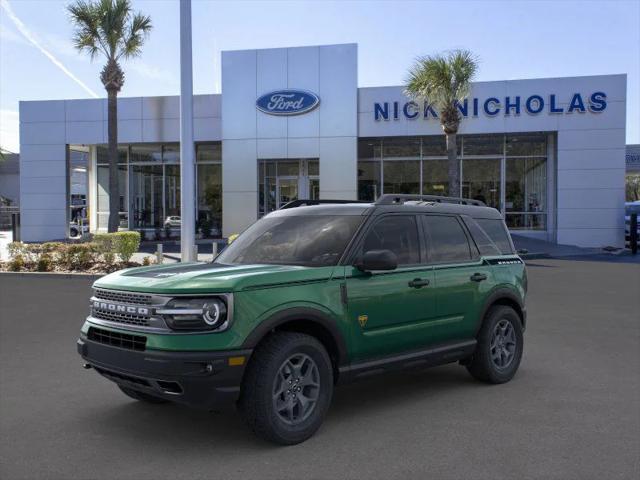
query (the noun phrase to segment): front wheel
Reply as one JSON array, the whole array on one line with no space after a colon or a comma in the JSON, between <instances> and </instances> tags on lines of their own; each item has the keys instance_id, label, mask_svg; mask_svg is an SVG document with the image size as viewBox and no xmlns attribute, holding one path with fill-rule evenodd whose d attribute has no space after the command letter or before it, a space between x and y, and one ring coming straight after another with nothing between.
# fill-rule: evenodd
<instances>
[{"instance_id":1,"label":"front wheel","mask_svg":"<svg viewBox=\"0 0 640 480\"><path fill-rule=\"evenodd\" d=\"M493 307L488 311L477 338L476 350L466 366L471 375L478 380L489 383L498 384L507 382L513 378L519 366L523 351L523 336L520 318L513 308L500 305Z\"/></svg>"},{"instance_id":2,"label":"front wheel","mask_svg":"<svg viewBox=\"0 0 640 480\"><path fill-rule=\"evenodd\" d=\"M272 335L263 341L257 348L252 357L243 381L239 407L247 423L254 433L269 441L284 445L291 445L305 441L315 433L323 421L331 401L333 390L333 373L331 361L323 345L315 338L305 334L293 332L280 332Z\"/></svg>"}]
</instances>

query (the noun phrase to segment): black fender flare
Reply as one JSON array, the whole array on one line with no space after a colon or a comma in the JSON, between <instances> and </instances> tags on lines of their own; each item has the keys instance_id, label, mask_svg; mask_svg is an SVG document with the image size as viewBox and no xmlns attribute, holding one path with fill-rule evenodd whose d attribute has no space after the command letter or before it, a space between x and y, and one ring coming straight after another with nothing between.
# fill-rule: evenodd
<instances>
[{"instance_id":1,"label":"black fender flare","mask_svg":"<svg viewBox=\"0 0 640 480\"><path fill-rule=\"evenodd\" d=\"M336 323L336 321L327 314L317 309L310 307L292 307L277 312L259 323L256 327L247 337L243 343L241 348L246 349L254 349L263 338L276 328L289 322L296 321L304 321L316 324L324 328L331 336L336 346L338 367L348 363L348 349L343 335Z\"/></svg>"},{"instance_id":2,"label":"black fender flare","mask_svg":"<svg viewBox=\"0 0 640 480\"><path fill-rule=\"evenodd\" d=\"M476 329L476 336L479 331L486 315L489 309L495 304L505 299L512 303L516 304L518 308L517 312L521 320L523 332L526 327L526 308L523 301L517 293L510 289L503 287L496 289L490 293L485 302L478 320L478 323Z\"/></svg>"}]
</instances>

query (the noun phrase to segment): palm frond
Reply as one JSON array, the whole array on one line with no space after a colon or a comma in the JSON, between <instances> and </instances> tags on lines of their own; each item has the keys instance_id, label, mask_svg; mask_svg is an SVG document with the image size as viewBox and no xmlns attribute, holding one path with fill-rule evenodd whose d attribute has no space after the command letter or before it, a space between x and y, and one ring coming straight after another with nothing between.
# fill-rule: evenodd
<instances>
[{"instance_id":1,"label":"palm frond","mask_svg":"<svg viewBox=\"0 0 640 480\"><path fill-rule=\"evenodd\" d=\"M426 100L440 111L445 110L464 100L469 93L471 82L477 72L478 60L468 50L454 50L444 54L419 57L409 70L406 80L405 92L411 97Z\"/></svg>"},{"instance_id":2,"label":"palm frond","mask_svg":"<svg viewBox=\"0 0 640 480\"><path fill-rule=\"evenodd\" d=\"M130 58L139 55L142 46L145 40L152 28L152 25L150 17L138 13L134 15L129 23L128 35L124 39L121 50L118 55L118 57Z\"/></svg>"}]
</instances>

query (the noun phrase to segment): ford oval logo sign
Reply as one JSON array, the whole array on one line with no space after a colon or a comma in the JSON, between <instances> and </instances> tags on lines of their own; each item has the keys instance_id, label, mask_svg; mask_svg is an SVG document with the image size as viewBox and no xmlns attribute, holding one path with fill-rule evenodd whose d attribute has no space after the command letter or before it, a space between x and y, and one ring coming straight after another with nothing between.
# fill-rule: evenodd
<instances>
[{"instance_id":1,"label":"ford oval logo sign","mask_svg":"<svg viewBox=\"0 0 640 480\"><path fill-rule=\"evenodd\" d=\"M319 105L320 101L319 97L313 93L301 90L292 90L288 89L270 92L259 97L256 102L257 109L267 114L274 115L296 115L305 113L311 111Z\"/></svg>"}]
</instances>

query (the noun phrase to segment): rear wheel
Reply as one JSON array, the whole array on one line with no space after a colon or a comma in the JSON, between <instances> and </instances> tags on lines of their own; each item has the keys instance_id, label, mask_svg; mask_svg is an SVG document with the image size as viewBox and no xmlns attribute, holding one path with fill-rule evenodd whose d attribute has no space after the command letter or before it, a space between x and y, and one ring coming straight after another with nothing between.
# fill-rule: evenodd
<instances>
[{"instance_id":1,"label":"rear wheel","mask_svg":"<svg viewBox=\"0 0 640 480\"><path fill-rule=\"evenodd\" d=\"M305 334L293 332L279 332L270 336L259 345L253 355L244 378L239 405L244 418L255 434L271 442L287 445L303 442L315 433L323 421L329 406L333 391L333 373L331 361L323 345L315 338Z\"/></svg>"},{"instance_id":2,"label":"rear wheel","mask_svg":"<svg viewBox=\"0 0 640 480\"><path fill-rule=\"evenodd\" d=\"M118 384L119 389L126 395L136 400L154 404L159 404L168 403L168 401L162 398L151 395L128 388Z\"/></svg>"},{"instance_id":3,"label":"rear wheel","mask_svg":"<svg viewBox=\"0 0 640 480\"><path fill-rule=\"evenodd\" d=\"M511 307L499 305L491 308L486 316L477 338L478 342L476 350L467 365L467 369L474 378L484 382L497 384L506 382L512 379L519 366L523 351L523 340L522 327L519 315Z\"/></svg>"}]
</instances>

